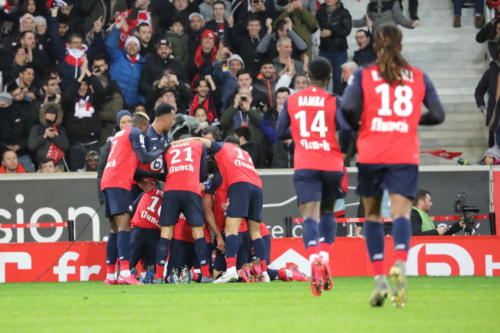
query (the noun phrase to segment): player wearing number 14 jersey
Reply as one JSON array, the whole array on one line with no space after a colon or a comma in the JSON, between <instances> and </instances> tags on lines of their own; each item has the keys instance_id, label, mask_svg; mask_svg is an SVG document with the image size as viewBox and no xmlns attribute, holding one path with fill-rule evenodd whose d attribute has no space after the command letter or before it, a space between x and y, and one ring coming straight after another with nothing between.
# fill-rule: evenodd
<instances>
[{"instance_id":1,"label":"player wearing number 14 jersey","mask_svg":"<svg viewBox=\"0 0 500 333\"><path fill-rule=\"evenodd\" d=\"M289 126L295 144L294 167L294 184L297 194L299 209L303 219L303 233L304 243L311 266L311 289L313 294L317 296L321 295L322 291L331 289L332 285L329 260L329 252L336 235L336 224L334 220L333 211L335 200L344 197L341 188L341 181L343 174L343 159L336 138L336 121L343 126L347 126L340 112L338 98L325 91L331 72L331 66L325 58L319 57L310 63L311 87L289 96L279 116L277 127L279 138L285 139Z\"/></svg>"},{"instance_id":2,"label":"player wearing number 14 jersey","mask_svg":"<svg viewBox=\"0 0 500 333\"><path fill-rule=\"evenodd\" d=\"M343 96L342 109L347 120L356 129L360 122L357 145L358 151L358 184L357 193L362 197L366 221L364 225L366 242L375 277L375 289L370 300L371 306L381 306L389 292L384 269L384 239L383 226L380 222L381 199L383 191L387 190L390 195L395 255L396 260L390 271L392 284L391 297L394 305L401 307L405 305L407 298L405 267L410 239L411 229L409 218L418 178L419 148L417 129L419 124L428 125L438 124L444 121L444 112L435 88L429 78L421 71L409 65L400 53L401 49L402 33L395 25L385 25L375 32L375 46L377 57L375 65L356 71ZM423 102L430 111L423 116L420 110Z\"/></svg>"}]
</instances>

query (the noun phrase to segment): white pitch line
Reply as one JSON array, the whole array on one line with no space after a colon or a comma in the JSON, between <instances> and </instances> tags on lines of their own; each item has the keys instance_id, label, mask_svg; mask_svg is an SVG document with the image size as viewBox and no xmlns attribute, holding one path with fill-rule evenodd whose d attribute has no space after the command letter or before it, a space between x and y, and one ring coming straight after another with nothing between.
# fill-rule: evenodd
<instances>
[{"instance_id":1,"label":"white pitch line","mask_svg":"<svg viewBox=\"0 0 500 333\"><path fill-rule=\"evenodd\" d=\"M284 206L292 202L297 199L297 196L294 196L280 203L275 203L265 204L264 203L263 208L280 207Z\"/></svg>"}]
</instances>

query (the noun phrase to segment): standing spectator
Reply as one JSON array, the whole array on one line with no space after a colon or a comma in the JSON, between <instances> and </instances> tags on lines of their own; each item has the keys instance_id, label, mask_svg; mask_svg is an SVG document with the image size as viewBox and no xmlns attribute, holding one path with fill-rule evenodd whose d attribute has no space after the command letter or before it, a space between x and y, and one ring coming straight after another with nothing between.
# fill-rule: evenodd
<instances>
[{"instance_id":1,"label":"standing spectator","mask_svg":"<svg viewBox=\"0 0 500 333\"><path fill-rule=\"evenodd\" d=\"M62 98L62 105L64 112L65 126L70 143L69 154L69 167L72 172L83 167L85 154L89 151L99 149L98 143L101 127L99 118L99 114L104 98L104 91L98 79L89 72L87 60L85 59L80 76L77 81L70 84L64 92Z\"/></svg>"},{"instance_id":2,"label":"standing spectator","mask_svg":"<svg viewBox=\"0 0 500 333\"><path fill-rule=\"evenodd\" d=\"M49 56L43 47L40 48L36 38L35 33L30 31L24 31L21 35L19 42L17 46L18 49L23 49L26 56L24 59L25 61L20 63L16 60L16 66L14 66L14 71L19 69L19 64L22 67L26 65L32 66L35 70L37 75L41 76L49 65Z\"/></svg>"},{"instance_id":3,"label":"standing spectator","mask_svg":"<svg viewBox=\"0 0 500 333\"><path fill-rule=\"evenodd\" d=\"M125 100L125 104L130 107L138 103L144 103L144 96L140 94L138 89L141 71L145 61L139 54L140 48L140 42L136 37L132 36L128 37L125 43L125 50L119 50L118 41L120 30L125 21L121 21L111 31L106 41L106 46L108 54L111 60L110 63L110 73L111 77L118 85Z\"/></svg>"},{"instance_id":4,"label":"standing spectator","mask_svg":"<svg viewBox=\"0 0 500 333\"><path fill-rule=\"evenodd\" d=\"M498 78L500 73L500 69L496 61L490 61L489 67L483 75L476 87L474 97L475 95L476 104L480 112L485 113L485 122L486 126L490 126L493 118L495 107L500 96L498 94ZM489 148L493 146L495 142L494 128L490 127L489 133L488 144ZM486 104L484 98L487 93L488 97L488 100Z\"/></svg>"},{"instance_id":5,"label":"standing spectator","mask_svg":"<svg viewBox=\"0 0 500 333\"><path fill-rule=\"evenodd\" d=\"M215 4L218 3L222 5L222 20L224 16L229 17L231 13L231 2L224 0L204 0L199 6L199 11L202 16L206 22L215 19L215 12L221 8L215 8ZM212 30L216 31L213 28Z\"/></svg>"},{"instance_id":6,"label":"standing spectator","mask_svg":"<svg viewBox=\"0 0 500 333\"><path fill-rule=\"evenodd\" d=\"M353 21L353 25L357 28L367 26L374 32L381 26L386 24L399 25L412 29L419 26L419 21L406 18L403 14L401 9L401 5L394 0L370 0L369 5L368 3L366 14L363 18Z\"/></svg>"},{"instance_id":7,"label":"standing spectator","mask_svg":"<svg viewBox=\"0 0 500 333\"><path fill-rule=\"evenodd\" d=\"M196 49L193 56L189 57L187 68L188 75L192 78L191 85L199 78L212 73L214 64L216 60L217 52L217 48L215 44L216 38L215 33L210 30L204 30L200 37L201 41L200 45Z\"/></svg>"},{"instance_id":8,"label":"standing spectator","mask_svg":"<svg viewBox=\"0 0 500 333\"><path fill-rule=\"evenodd\" d=\"M219 89L222 110L224 110L228 107L231 102L231 98L238 89L237 76L238 71L245 68L243 59L237 54L233 54L228 58L227 63L228 70L224 71L222 69L222 63L224 55L223 52L223 47L218 50L217 60L214 65L213 73L213 77L216 85Z\"/></svg>"},{"instance_id":9,"label":"standing spectator","mask_svg":"<svg viewBox=\"0 0 500 333\"><path fill-rule=\"evenodd\" d=\"M476 42L481 43L488 42L488 48L491 58L495 58L497 50L497 41L500 40L500 18L495 17L480 30L476 35Z\"/></svg>"},{"instance_id":10,"label":"standing spectator","mask_svg":"<svg viewBox=\"0 0 500 333\"><path fill-rule=\"evenodd\" d=\"M11 150L5 150L2 155L2 159L0 169L0 174L24 173L28 172L26 170L21 163L19 163L16 152L15 152Z\"/></svg>"},{"instance_id":11,"label":"standing spectator","mask_svg":"<svg viewBox=\"0 0 500 333\"><path fill-rule=\"evenodd\" d=\"M370 64L376 60L376 54L373 45L371 35L368 31L363 29L360 29L356 31L355 37L357 45L358 45L359 49L355 51L353 57L353 61L359 66L364 66Z\"/></svg>"},{"instance_id":12,"label":"standing spectator","mask_svg":"<svg viewBox=\"0 0 500 333\"><path fill-rule=\"evenodd\" d=\"M193 97L190 109L189 115L196 117L195 112L199 107L203 108L207 114L207 120L208 124L212 124L214 122L218 122L219 115L218 114L218 107L217 102L215 97L215 93L216 87L211 76L207 74L205 77L198 79L195 83L195 93Z\"/></svg>"},{"instance_id":13,"label":"standing spectator","mask_svg":"<svg viewBox=\"0 0 500 333\"><path fill-rule=\"evenodd\" d=\"M418 0L408 0L409 5L408 9L410 18L413 20L419 20L418 13ZM403 6L402 3L403 2L402 0L398 0L402 9Z\"/></svg>"},{"instance_id":14,"label":"standing spectator","mask_svg":"<svg viewBox=\"0 0 500 333\"><path fill-rule=\"evenodd\" d=\"M189 37L188 50L189 54L193 54L201 43L201 34L205 31L204 27L205 23L202 15L196 12L194 12L189 15Z\"/></svg>"},{"instance_id":15,"label":"standing spectator","mask_svg":"<svg viewBox=\"0 0 500 333\"><path fill-rule=\"evenodd\" d=\"M273 63L276 71L279 72L283 71L287 65L289 66L293 66L296 74L304 74L304 67L307 67L300 60L294 59L292 57L293 50L292 45L292 40L288 37L284 36L279 38L276 44L277 50L279 55L273 59Z\"/></svg>"},{"instance_id":16,"label":"standing spectator","mask_svg":"<svg viewBox=\"0 0 500 333\"><path fill-rule=\"evenodd\" d=\"M185 83L188 81L184 68L172 55L172 46L167 39L161 39L158 44L155 53L146 56L146 61L142 68L139 85L139 92L145 96L148 94L153 87L153 83L161 78L166 73L175 75L179 80L180 82Z\"/></svg>"},{"instance_id":17,"label":"standing spectator","mask_svg":"<svg viewBox=\"0 0 500 333\"><path fill-rule=\"evenodd\" d=\"M19 87L23 90L25 99L31 102L36 100L36 96L35 93L37 89L34 84L35 80L35 70L33 66L29 65L24 65L19 71L18 77L15 81Z\"/></svg>"},{"instance_id":18,"label":"standing spectator","mask_svg":"<svg viewBox=\"0 0 500 333\"><path fill-rule=\"evenodd\" d=\"M288 17L284 17L276 26L276 33L273 33L271 19L266 24L267 32L261 40L257 48L257 52L259 55L259 59L272 59L278 56L276 42L278 39L284 36L289 37L292 41L293 50L292 55L293 58L298 59L302 53L307 50L307 45L304 41L292 28L292 20Z\"/></svg>"},{"instance_id":19,"label":"standing spectator","mask_svg":"<svg viewBox=\"0 0 500 333\"><path fill-rule=\"evenodd\" d=\"M240 147L247 152L250 156L254 164L255 168L262 168L264 167L263 163L262 148L257 145L256 143L251 141L251 135L250 131L248 127L240 127L235 130L234 135L238 138Z\"/></svg>"},{"instance_id":20,"label":"standing spectator","mask_svg":"<svg viewBox=\"0 0 500 333\"><path fill-rule=\"evenodd\" d=\"M231 38L232 46L238 54L242 57L246 68L253 74L251 75L256 75L259 69L258 66L258 56L256 51L261 39L263 33L262 29L262 25L260 19L256 16L252 16L254 15L248 17L246 25L247 32L243 34L239 35L234 31L237 29L233 29Z\"/></svg>"},{"instance_id":21,"label":"standing spectator","mask_svg":"<svg viewBox=\"0 0 500 333\"><path fill-rule=\"evenodd\" d=\"M122 12L127 10L127 1L125 0L102 1L98 0L86 0L80 2L81 8L85 18L85 32L91 29L94 22L101 17L103 17L103 22L106 27L115 16L117 12Z\"/></svg>"},{"instance_id":22,"label":"standing spectator","mask_svg":"<svg viewBox=\"0 0 500 333\"><path fill-rule=\"evenodd\" d=\"M272 61L266 61L261 64L260 72L255 81L254 87L261 92L266 95L266 103L269 108L273 108L276 106L275 93L275 88L278 78L275 67Z\"/></svg>"},{"instance_id":23,"label":"standing spectator","mask_svg":"<svg viewBox=\"0 0 500 333\"><path fill-rule=\"evenodd\" d=\"M316 31L318 27L318 22L316 18L308 11L303 8L303 4L302 0L295 0L288 2L283 11L276 20L276 24L279 24L279 22L289 16L293 25L293 29L302 39L307 45L307 50L306 54L310 60L312 57L312 33ZM292 30L291 28L288 30Z\"/></svg>"},{"instance_id":24,"label":"standing spectator","mask_svg":"<svg viewBox=\"0 0 500 333\"><path fill-rule=\"evenodd\" d=\"M477 29L481 28L484 24L484 0L474 0L475 15L474 16L474 24ZM461 20L463 0L453 0L454 14L453 27L456 28L461 27Z\"/></svg>"},{"instance_id":25,"label":"standing spectator","mask_svg":"<svg viewBox=\"0 0 500 333\"><path fill-rule=\"evenodd\" d=\"M231 46L230 37L230 29L229 22L225 19L230 16L230 11L228 12L231 6L230 2L218 0L213 3L212 7L213 9L213 19L210 20L206 19L204 20L208 21L205 26L208 29L214 31L217 37L217 43L222 41L225 46ZM200 12L204 15L202 10L200 4Z\"/></svg>"},{"instance_id":26,"label":"standing spectator","mask_svg":"<svg viewBox=\"0 0 500 333\"><path fill-rule=\"evenodd\" d=\"M348 46L346 37L350 34L352 26L352 21L350 13L343 5L341 0L327 0L321 6L316 15L320 29L320 51L319 55L328 59L332 66L333 86L333 91L338 94L341 92L341 70L340 66L347 61L347 50Z\"/></svg>"},{"instance_id":27,"label":"standing spectator","mask_svg":"<svg viewBox=\"0 0 500 333\"><path fill-rule=\"evenodd\" d=\"M107 137L112 135L113 130L115 123L115 117L117 112L123 108L124 104L124 100L117 83L111 79L108 71L109 67L105 55L99 55L94 58L92 64L92 74L99 82L103 90L104 99L101 112L99 114L99 118L101 122L101 133L99 141L99 145L102 146L105 142Z\"/></svg>"},{"instance_id":28,"label":"standing spectator","mask_svg":"<svg viewBox=\"0 0 500 333\"><path fill-rule=\"evenodd\" d=\"M165 70L164 75L158 80L153 83L153 89L150 90L146 98L146 109L151 121L155 120L154 110L156 106L162 103L170 104L174 108L176 112L184 113L188 113L188 106L192 98L192 92L186 84L180 82L175 74L169 74L168 70Z\"/></svg>"},{"instance_id":29,"label":"standing spectator","mask_svg":"<svg viewBox=\"0 0 500 333\"><path fill-rule=\"evenodd\" d=\"M189 36L185 32L185 28L180 17L175 17L172 21L168 31L165 33L164 38L166 41L165 45L169 45L171 51L168 53L172 54L174 59L184 67L186 65L189 53ZM183 81L188 82L187 77ZM181 73L177 73L178 74L181 78Z\"/></svg>"},{"instance_id":30,"label":"standing spectator","mask_svg":"<svg viewBox=\"0 0 500 333\"><path fill-rule=\"evenodd\" d=\"M236 34L241 35L245 33L244 29L246 25L249 21L250 17L258 19L261 27L264 27L267 20L270 19L274 20L276 18L277 14L272 0L243 0L236 10L237 3L235 1L235 5L233 9L235 17L234 19Z\"/></svg>"},{"instance_id":31,"label":"standing spectator","mask_svg":"<svg viewBox=\"0 0 500 333\"><path fill-rule=\"evenodd\" d=\"M66 152L69 146L69 142L66 133L65 128L61 126L63 119L63 111L60 105L54 102L50 102L43 105L40 110L40 124L34 126L30 132L27 143L29 150L35 154L35 160L40 161L43 157L48 157L49 149L53 143L56 147L63 152Z\"/></svg>"},{"instance_id":32,"label":"standing spectator","mask_svg":"<svg viewBox=\"0 0 500 333\"><path fill-rule=\"evenodd\" d=\"M149 54L151 54L155 52L155 46L153 42L152 41L153 34L153 30L151 25L147 23L141 23L137 26L136 30L135 35L138 39L140 43L140 55L144 57Z\"/></svg>"}]
</instances>

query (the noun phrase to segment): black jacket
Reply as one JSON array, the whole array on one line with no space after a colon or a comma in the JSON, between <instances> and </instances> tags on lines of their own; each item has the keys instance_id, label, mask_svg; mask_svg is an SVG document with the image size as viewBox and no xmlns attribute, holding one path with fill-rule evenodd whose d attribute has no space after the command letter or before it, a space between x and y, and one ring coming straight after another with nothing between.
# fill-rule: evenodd
<instances>
[{"instance_id":1,"label":"black jacket","mask_svg":"<svg viewBox=\"0 0 500 333\"><path fill-rule=\"evenodd\" d=\"M353 61L360 66L364 66L374 62L375 61L377 57L374 49L372 44L370 42L365 48L355 51L353 57Z\"/></svg>"},{"instance_id":2,"label":"black jacket","mask_svg":"<svg viewBox=\"0 0 500 333\"><path fill-rule=\"evenodd\" d=\"M346 37L350 34L352 27L352 19L349 11L343 7L343 3L340 3L338 8L334 10L331 14L328 14L326 4L322 4L316 14L316 18L319 24L320 30L327 29L332 30L332 36L321 38L320 47L320 51L330 52L337 51L347 50L348 46Z\"/></svg>"},{"instance_id":3,"label":"black jacket","mask_svg":"<svg viewBox=\"0 0 500 333\"><path fill-rule=\"evenodd\" d=\"M500 69L496 63L493 61L491 61L489 67L483 75L476 87L474 95L475 97L477 107L480 108L486 106L487 113L486 116L486 125L489 125L491 119L495 108L495 103L497 86L497 82L498 76ZM486 105L484 98L485 94L488 94L488 101Z\"/></svg>"},{"instance_id":4,"label":"black jacket","mask_svg":"<svg viewBox=\"0 0 500 333\"><path fill-rule=\"evenodd\" d=\"M142 68L141 73L139 84L139 92L145 96L149 93L152 88L153 83L161 78L166 71L177 76L178 80L184 82L188 82L184 68L181 64L170 58L163 59L155 53L154 54L150 54L145 57L146 61Z\"/></svg>"}]
</instances>

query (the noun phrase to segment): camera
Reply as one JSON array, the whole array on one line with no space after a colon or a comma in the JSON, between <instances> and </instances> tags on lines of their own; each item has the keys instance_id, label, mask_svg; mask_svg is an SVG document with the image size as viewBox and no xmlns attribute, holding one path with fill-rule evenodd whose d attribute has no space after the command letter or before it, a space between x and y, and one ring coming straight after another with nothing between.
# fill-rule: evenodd
<instances>
[{"instance_id":1,"label":"camera","mask_svg":"<svg viewBox=\"0 0 500 333\"><path fill-rule=\"evenodd\" d=\"M468 192L459 192L455 198L454 207L455 212L462 215L463 220L465 224L464 231L464 235L478 235L476 227L475 219L474 215L480 212L479 206L475 205L467 205Z\"/></svg>"}]
</instances>

